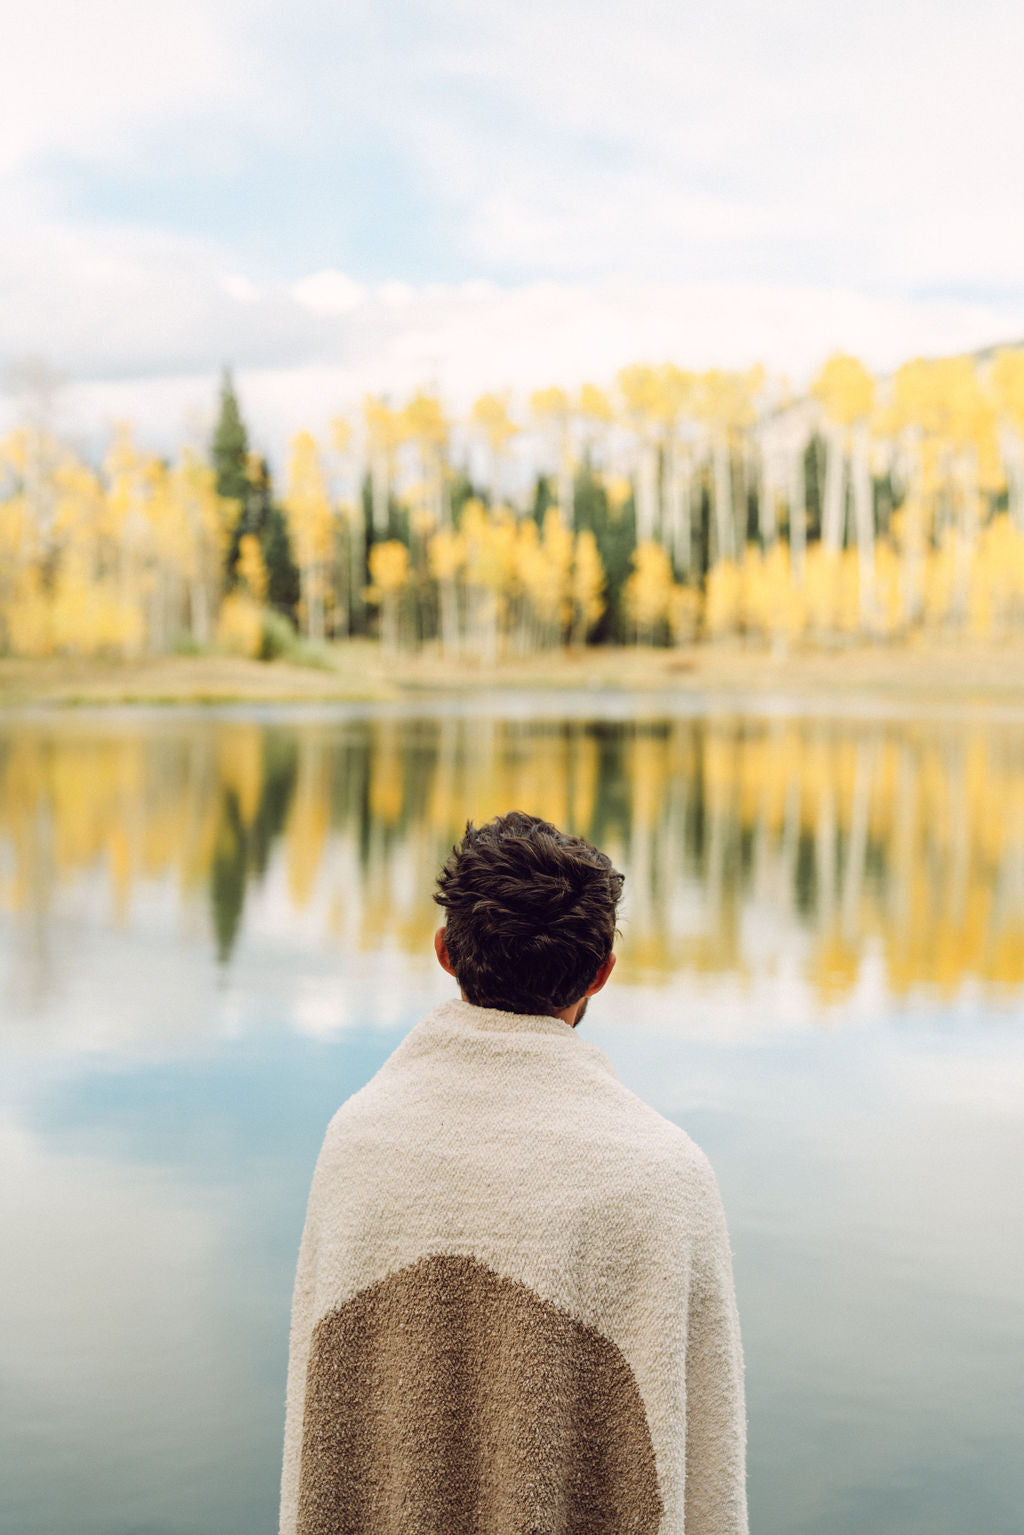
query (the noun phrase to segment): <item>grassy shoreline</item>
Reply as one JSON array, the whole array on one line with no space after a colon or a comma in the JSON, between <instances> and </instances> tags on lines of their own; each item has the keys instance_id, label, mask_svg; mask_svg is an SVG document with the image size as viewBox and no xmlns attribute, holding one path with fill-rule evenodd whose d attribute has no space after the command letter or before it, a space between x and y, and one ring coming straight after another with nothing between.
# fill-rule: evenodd
<instances>
[{"instance_id":1,"label":"grassy shoreline","mask_svg":"<svg viewBox=\"0 0 1024 1535\"><path fill-rule=\"evenodd\" d=\"M836 651L794 650L784 654L739 646L595 649L541 655L486 667L474 661L452 662L429 650L388 659L374 641L352 641L329 647L322 666L311 667L280 661L266 663L219 655L156 657L132 661L0 658L0 708L147 704L151 705L349 701L372 702L514 690L589 690L599 694L776 695L819 703L862 696L922 703L976 703L1024 705L1024 646L852 647Z\"/></svg>"}]
</instances>

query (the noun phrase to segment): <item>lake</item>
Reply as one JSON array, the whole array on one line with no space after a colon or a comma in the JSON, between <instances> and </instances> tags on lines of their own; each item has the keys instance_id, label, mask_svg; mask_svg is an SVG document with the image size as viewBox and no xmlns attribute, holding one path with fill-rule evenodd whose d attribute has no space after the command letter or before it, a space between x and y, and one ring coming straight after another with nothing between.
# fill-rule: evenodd
<instances>
[{"instance_id":1,"label":"lake","mask_svg":"<svg viewBox=\"0 0 1024 1535\"><path fill-rule=\"evenodd\" d=\"M514 807L541 814L603 846L627 877L617 972L582 1024L629 1086L692 1134L714 1162L729 1219L747 1364L751 1522L756 1535L1020 1535L1024 1502L1024 1199L1024 717L997 710L902 716L892 707L803 714L782 700L736 705L543 695L386 707L28 712L0 716L0 943L4 1528L21 1535L270 1535L276 1523L290 1293L309 1180L326 1122L431 1005L453 992L431 953L433 876L466 823Z\"/></svg>"}]
</instances>

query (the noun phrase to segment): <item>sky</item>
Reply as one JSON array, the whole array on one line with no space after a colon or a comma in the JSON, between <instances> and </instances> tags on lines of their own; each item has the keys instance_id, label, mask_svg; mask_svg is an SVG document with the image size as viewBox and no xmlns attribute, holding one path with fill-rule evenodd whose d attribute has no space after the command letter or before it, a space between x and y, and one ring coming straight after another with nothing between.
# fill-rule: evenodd
<instances>
[{"instance_id":1,"label":"sky","mask_svg":"<svg viewBox=\"0 0 1024 1535\"><path fill-rule=\"evenodd\" d=\"M299 424L319 430L374 389L400 400L419 386L438 387L456 411L485 389L606 383L629 361L736 367L759 361L800 388L833 349L852 350L882 372L908 357L1024 339L1024 119L1018 104L1024 9L1011 1L867 0L856 5L795 0L606 4L601 0L389 0L389 4L215 0L34 0L5 17L0 136L0 369L10 381L26 358L42 358L66 383L58 400L65 430L87 438L128 417L156 448L208 432L221 367L232 365L252 433L274 451ZM0 417L20 408L9 386Z\"/></svg>"}]
</instances>

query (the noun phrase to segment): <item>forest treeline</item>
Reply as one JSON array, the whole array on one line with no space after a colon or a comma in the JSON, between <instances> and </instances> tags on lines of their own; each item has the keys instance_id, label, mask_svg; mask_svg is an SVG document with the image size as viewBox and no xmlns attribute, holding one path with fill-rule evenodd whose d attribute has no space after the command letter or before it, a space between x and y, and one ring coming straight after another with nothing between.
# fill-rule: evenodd
<instances>
[{"instance_id":1,"label":"forest treeline","mask_svg":"<svg viewBox=\"0 0 1024 1535\"><path fill-rule=\"evenodd\" d=\"M357 419L337 419L326 442L303 430L294 437L280 485L251 443L229 374L223 378L218 421L206 451L184 450L173 463L143 452L128 425L117 429L101 465L86 463L37 418L0 440L0 651L21 655L158 653L215 646L267 658L354 635L377 634L390 651L433 644L447 656L491 660L569 644L710 641L740 635L771 642L968 634L999 639L1024 626L1024 348L982 355L912 361L878 380L856 359L838 353L825 364L805 397L794 398L761 371L691 373L671 365L624 368L612 388L540 389L517 417L507 396L484 394L464 420L451 420L439 396L422 391L400 405L368 396Z\"/></svg>"}]
</instances>

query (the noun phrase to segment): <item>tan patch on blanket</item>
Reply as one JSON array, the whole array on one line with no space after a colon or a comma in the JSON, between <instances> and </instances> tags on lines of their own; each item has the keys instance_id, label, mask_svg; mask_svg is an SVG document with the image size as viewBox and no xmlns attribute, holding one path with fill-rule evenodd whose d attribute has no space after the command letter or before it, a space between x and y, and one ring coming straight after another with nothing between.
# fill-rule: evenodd
<instances>
[{"instance_id":1,"label":"tan patch on blanket","mask_svg":"<svg viewBox=\"0 0 1024 1535\"><path fill-rule=\"evenodd\" d=\"M557 1535L655 1535L663 1513L646 1413L633 1375L620 1350L596 1330L571 1318L518 1281L504 1278L467 1256L429 1256L375 1284L321 1320L314 1331L307 1378L299 1499L298 1535Z\"/></svg>"}]
</instances>

